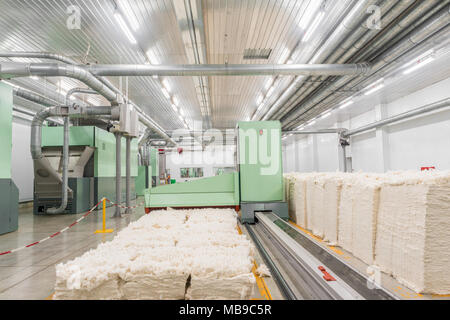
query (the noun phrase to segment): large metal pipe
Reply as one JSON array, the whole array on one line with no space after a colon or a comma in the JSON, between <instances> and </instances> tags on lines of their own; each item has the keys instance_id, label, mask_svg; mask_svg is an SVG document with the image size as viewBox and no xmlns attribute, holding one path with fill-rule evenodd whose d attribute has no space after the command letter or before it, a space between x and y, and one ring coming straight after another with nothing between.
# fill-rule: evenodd
<instances>
[{"instance_id":1,"label":"large metal pipe","mask_svg":"<svg viewBox=\"0 0 450 320\"><path fill-rule=\"evenodd\" d=\"M153 130L162 136L170 143L176 145L176 143L167 136L164 131L153 119L146 115L140 107L135 104L130 100L117 88L105 77L99 77L93 76L96 78L108 88L113 92L122 97L126 102L131 104L135 107L139 114L140 121L144 124L149 128ZM59 61L69 65L78 65L78 63L72 59L61 55L52 53L44 52L0 52L0 57L13 58L32 58L47 59Z\"/></svg>"},{"instance_id":2,"label":"large metal pipe","mask_svg":"<svg viewBox=\"0 0 450 320\"><path fill-rule=\"evenodd\" d=\"M125 214L130 214L132 213L131 204L131 143L132 137L127 136L126 139L126 207Z\"/></svg>"},{"instance_id":3,"label":"large metal pipe","mask_svg":"<svg viewBox=\"0 0 450 320\"><path fill-rule=\"evenodd\" d=\"M365 74L370 71L370 65L366 63L359 63L357 64L328 64L320 65L308 64L286 65L256 65L216 64L194 65L172 65L168 66L160 65L97 65L85 66L86 70L97 76L199 76L256 76L279 75L346 75Z\"/></svg>"},{"instance_id":4,"label":"large metal pipe","mask_svg":"<svg viewBox=\"0 0 450 320\"><path fill-rule=\"evenodd\" d=\"M54 63L27 63L5 62L0 62L0 77L5 78L26 77L30 76L57 77L67 77L76 79L84 83L89 87L96 91L113 104L118 104L117 94L109 88L93 75L80 66Z\"/></svg>"},{"instance_id":5,"label":"large metal pipe","mask_svg":"<svg viewBox=\"0 0 450 320\"><path fill-rule=\"evenodd\" d=\"M70 125L69 118L66 116L64 119L64 125L63 144L62 167L62 173L61 196L61 203L59 207L55 208L51 208L47 209L47 213L52 214L58 214L62 213L66 210L67 206L68 198L68 176L69 154L69 131Z\"/></svg>"},{"instance_id":6,"label":"large metal pipe","mask_svg":"<svg viewBox=\"0 0 450 320\"><path fill-rule=\"evenodd\" d=\"M92 94L99 94L95 91L87 88L73 88L68 91L66 95L66 105L69 106L70 104L70 98L73 94L77 93Z\"/></svg>"},{"instance_id":7,"label":"large metal pipe","mask_svg":"<svg viewBox=\"0 0 450 320\"><path fill-rule=\"evenodd\" d=\"M370 124L356 129L345 131L343 134L344 137L348 137L367 131L388 125L397 122L404 120L427 113L435 111L443 108L450 107L450 98L446 98L448 99L441 100L437 102L429 104L425 106L408 111Z\"/></svg>"},{"instance_id":8,"label":"large metal pipe","mask_svg":"<svg viewBox=\"0 0 450 320\"><path fill-rule=\"evenodd\" d=\"M40 95L28 90L21 88L14 87L13 90L13 94L17 96L30 101L47 107L52 106L53 106L58 103L57 102Z\"/></svg>"},{"instance_id":9,"label":"large metal pipe","mask_svg":"<svg viewBox=\"0 0 450 320\"><path fill-rule=\"evenodd\" d=\"M115 198L116 205L115 210L114 217L117 218L122 216L120 206L122 201L121 200L122 191L121 188L121 178L122 180L121 168L122 164L121 159L121 140L122 136L119 132L115 133L116 139L116 200Z\"/></svg>"}]
</instances>

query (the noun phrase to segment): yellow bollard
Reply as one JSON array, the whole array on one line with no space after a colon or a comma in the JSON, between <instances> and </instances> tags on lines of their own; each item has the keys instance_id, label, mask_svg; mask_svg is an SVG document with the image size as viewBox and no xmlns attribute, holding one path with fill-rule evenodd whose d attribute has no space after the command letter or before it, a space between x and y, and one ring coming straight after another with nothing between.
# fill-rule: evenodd
<instances>
[{"instance_id":1,"label":"yellow bollard","mask_svg":"<svg viewBox=\"0 0 450 320\"><path fill-rule=\"evenodd\" d=\"M112 233L115 230L111 229L106 229L106 198L103 198L102 205L103 203L103 226L102 230L96 230L95 233L96 234Z\"/></svg>"}]
</instances>

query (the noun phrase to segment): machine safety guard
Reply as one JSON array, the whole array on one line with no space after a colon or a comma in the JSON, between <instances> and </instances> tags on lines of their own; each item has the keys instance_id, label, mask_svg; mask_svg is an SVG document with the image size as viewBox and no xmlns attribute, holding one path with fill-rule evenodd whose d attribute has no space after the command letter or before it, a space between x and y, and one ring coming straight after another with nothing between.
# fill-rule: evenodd
<instances>
[{"instance_id":1,"label":"machine safety guard","mask_svg":"<svg viewBox=\"0 0 450 320\"><path fill-rule=\"evenodd\" d=\"M103 226L102 230L98 230L94 233L109 233L113 232L113 229L105 229L106 220L105 215L106 202L108 202L114 206L118 206L121 208L127 208L134 209L138 207L143 204L143 202L135 206L131 207L126 207L115 203L106 198L104 198L83 215L70 225L59 231L45 238L38 241L32 243L28 245L4 252L0 252L0 256L9 254L20 251L24 249L32 247L44 242L57 236L65 232L83 220L93 212L98 207L103 203Z\"/></svg>"}]
</instances>

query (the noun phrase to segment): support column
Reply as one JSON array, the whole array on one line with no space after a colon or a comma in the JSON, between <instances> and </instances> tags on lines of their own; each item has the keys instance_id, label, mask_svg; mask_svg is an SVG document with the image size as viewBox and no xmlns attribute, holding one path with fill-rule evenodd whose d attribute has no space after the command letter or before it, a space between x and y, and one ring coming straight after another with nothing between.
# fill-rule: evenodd
<instances>
[{"instance_id":1,"label":"support column","mask_svg":"<svg viewBox=\"0 0 450 320\"><path fill-rule=\"evenodd\" d=\"M126 207L125 214L130 214L132 213L131 204L131 142L132 138L128 136L126 138Z\"/></svg>"},{"instance_id":2,"label":"support column","mask_svg":"<svg viewBox=\"0 0 450 320\"><path fill-rule=\"evenodd\" d=\"M121 192L122 194L121 187L121 139L121 135L120 133L116 133L116 184L116 204L114 216L115 218L123 216L121 214L121 208L118 206L121 205Z\"/></svg>"}]
</instances>

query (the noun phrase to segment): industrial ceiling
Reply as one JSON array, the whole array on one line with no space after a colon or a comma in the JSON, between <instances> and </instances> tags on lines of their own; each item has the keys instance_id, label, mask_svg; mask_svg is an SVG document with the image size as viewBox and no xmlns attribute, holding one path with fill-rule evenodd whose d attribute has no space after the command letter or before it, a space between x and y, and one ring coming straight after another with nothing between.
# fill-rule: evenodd
<instances>
[{"instance_id":1,"label":"industrial ceiling","mask_svg":"<svg viewBox=\"0 0 450 320\"><path fill-rule=\"evenodd\" d=\"M0 52L25 51L57 53L71 58L82 64L157 64L169 65L192 64L285 64L322 63L326 61L311 61L343 25L350 25L353 21L345 21L356 7L374 5L380 8L381 28L361 30L360 47L356 52L364 56L365 46L378 37L387 36L399 42L409 26L422 23L448 6L449 0L403 1L316 0L68 0L2 0L0 4ZM292 129L335 105L331 103L315 107L307 113L294 117L295 121L285 121L293 111L300 110L307 96L299 95L277 106L281 97L298 77L290 76L205 76L201 77L151 77L109 78L112 82L124 92L165 130L170 131L188 125L189 129L210 128L233 128L239 120L282 119L284 128ZM44 95L55 96L55 91L61 93L58 99L63 99L63 93L80 84L77 80L48 78L18 78L11 82ZM438 72L429 72L420 85L432 83L449 76L449 69ZM323 84L327 79L315 77L301 80L300 90L306 90L312 83ZM72 5L80 11L80 28L67 27L74 12ZM100 97L78 96L95 105L107 104L106 100ZM340 61L337 56L330 63L363 62L349 55L348 59ZM402 93L407 82L413 91L419 83L413 79L402 83ZM449 35L448 17L438 27ZM369 16L353 16L362 27ZM12 58L13 61L46 62L45 60ZM395 98L395 86L390 89L390 97ZM377 52L373 51L367 58L376 58ZM130 33L125 32L121 23L125 23ZM25 106L30 107L29 103L16 99ZM408 25L400 24L407 17ZM354 91L344 94L342 98L351 95ZM352 32L344 40L351 38ZM117 15L124 19L120 22Z\"/></svg>"}]
</instances>

